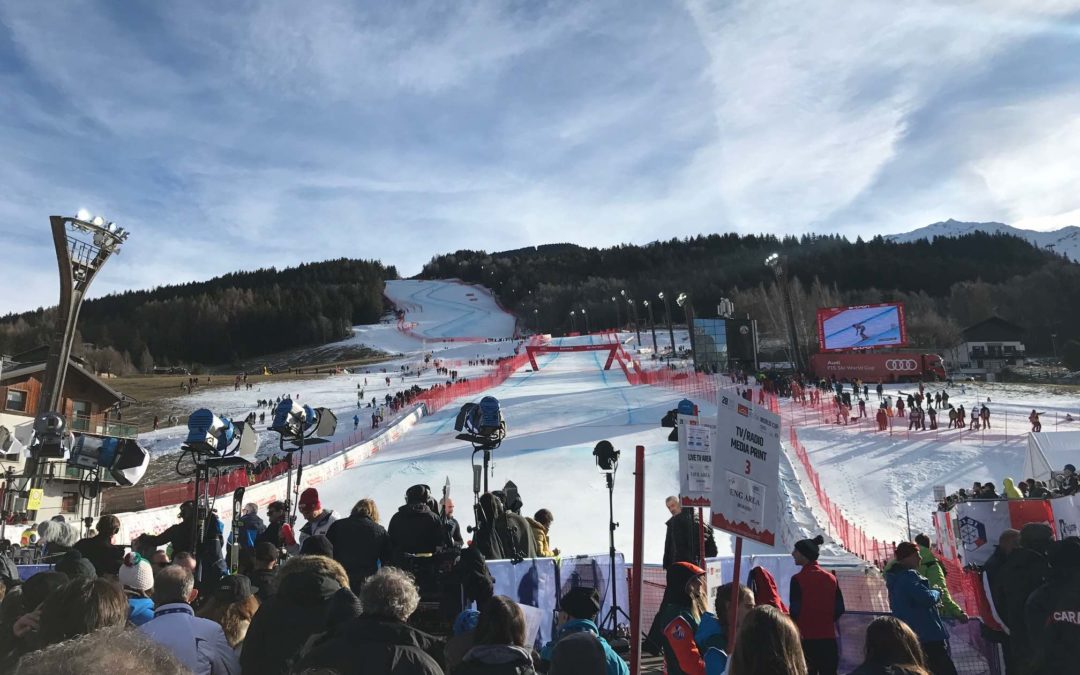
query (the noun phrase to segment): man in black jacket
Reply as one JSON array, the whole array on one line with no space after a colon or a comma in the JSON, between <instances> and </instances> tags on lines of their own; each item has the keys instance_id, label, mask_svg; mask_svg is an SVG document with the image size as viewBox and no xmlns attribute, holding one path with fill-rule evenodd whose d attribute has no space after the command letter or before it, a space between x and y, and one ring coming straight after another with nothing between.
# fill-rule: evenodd
<instances>
[{"instance_id":1,"label":"man in black jacket","mask_svg":"<svg viewBox=\"0 0 1080 675\"><path fill-rule=\"evenodd\" d=\"M364 580L374 574L380 566L386 566L391 561L391 542L386 530L374 520L379 516L371 499L362 499L353 508L350 516L334 522L329 529L326 536L334 546L334 559L341 563L348 574L351 589L358 595Z\"/></svg>"},{"instance_id":2,"label":"man in black jacket","mask_svg":"<svg viewBox=\"0 0 1080 675\"><path fill-rule=\"evenodd\" d=\"M117 574L122 563L124 552L123 548L112 543L112 539L120 531L120 521L115 515L105 515L100 517L97 523L97 534L93 537L82 539L75 543L74 548L86 559L92 563L98 576Z\"/></svg>"},{"instance_id":3,"label":"man in black jacket","mask_svg":"<svg viewBox=\"0 0 1080 675\"><path fill-rule=\"evenodd\" d=\"M1033 651L1032 640L1038 637L1041 627L1027 625L1025 611L1026 603L1033 592L1046 581L1049 570L1046 554L1053 540L1053 532L1046 523L1028 523L1020 531L1020 546L1009 555L1000 573L1001 579L999 589L1001 604L996 608L1009 629L1012 661L1009 665L1009 672L1023 673L1028 671Z\"/></svg>"},{"instance_id":4,"label":"man in black jacket","mask_svg":"<svg viewBox=\"0 0 1080 675\"><path fill-rule=\"evenodd\" d=\"M1054 543L1048 555L1050 570L1050 580L1031 594L1026 605L1026 625L1035 629L1031 631L1031 642L1034 650L1032 670L1028 671L1034 675L1053 675L1076 671L1077 665L1075 649L1080 636L1080 538L1070 537L1062 541Z\"/></svg>"},{"instance_id":5,"label":"man in black jacket","mask_svg":"<svg viewBox=\"0 0 1080 675\"><path fill-rule=\"evenodd\" d=\"M677 496L669 496L666 501L666 505L673 517L668 520L663 561L663 567L667 569L677 562L689 562L696 565L702 565L700 541L699 520L693 507L681 507ZM712 527L706 523L704 527L705 549L705 557L714 557L717 553Z\"/></svg>"},{"instance_id":6,"label":"man in black jacket","mask_svg":"<svg viewBox=\"0 0 1080 675\"><path fill-rule=\"evenodd\" d=\"M295 672L311 670L332 670L343 675L391 675L405 673L412 675L442 675L443 641L410 626L406 622L418 606L420 599L417 587L405 573L392 567L385 567L364 582L361 593L362 614L318 639L298 663Z\"/></svg>"},{"instance_id":7,"label":"man in black jacket","mask_svg":"<svg viewBox=\"0 0 1080 675\"><path fill-rule=\"evenodd\" d=\"M156 535L143 534L136 540L140 546L157 547L163 545L171 545L173 559L181 552L190 553L198 562L201 568L197 583L200 590L207 585L216 583L227 571L222 551L223 539L221 523L214 511L207 516L202 544L196 548L195 542L196 538L195 529L196 509L193 501L186 501L179 506L181 522L173 525L160 534Z\"/></svg>"},{"instance_id":8,"label":"man in black jacket","mask_svg":"<svg viewBox=\"0 0 1080 675\"><path fill-rule=\"evenodd\" d=\"M406 493L406 504L399 508L391 519L387 529L393 548L395 559L399 564L410 556L434 554L446 542L446 535L439 517L429 508L430 489L424 485L413 485Z\"/></svg>"}]
</instances>

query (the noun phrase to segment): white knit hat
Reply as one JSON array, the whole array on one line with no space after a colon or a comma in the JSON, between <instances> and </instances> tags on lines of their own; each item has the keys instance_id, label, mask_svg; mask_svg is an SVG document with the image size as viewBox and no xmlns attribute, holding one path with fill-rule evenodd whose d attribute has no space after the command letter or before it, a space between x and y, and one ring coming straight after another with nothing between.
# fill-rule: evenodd
<instances>
[{"instance_id":1,"label":"white knit hat","mask_svg":"<svg viewBox=\"0 0 1080 675\"><path fill-rule=\"evenodd\" d=\"M154 575L151 563L137 554L130 552L126 554L118 573L118 579L122 586L138 591L148 591L154 587Z\"/></svg>"}]
</instances>

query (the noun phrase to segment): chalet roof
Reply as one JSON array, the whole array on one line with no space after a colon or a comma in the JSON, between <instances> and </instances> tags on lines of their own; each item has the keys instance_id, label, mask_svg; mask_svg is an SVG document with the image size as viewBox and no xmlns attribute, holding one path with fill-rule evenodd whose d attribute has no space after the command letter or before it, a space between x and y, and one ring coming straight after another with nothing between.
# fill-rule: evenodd
<instances>
[{"instance_id":1,"label":"chalet roof","mask_svg":"<svg viewBox=\"0 0 1080 675\"><path fill-rule=\"evenodd\" d=\"M996 316L992 316L963 330L962 333L966 342L990 342L1021 341L1024 333L1024 328Z\"/></svg>"},{"instance_id":2,"label":"chalet roof","mask_svg":"<svg viewBox=\"0 0 1080 675\"><path fill-rule=\"evenodd\" d=\"M69 358L69 367L87 378L116 401L123 401L134 402L134 399L115 390L91 372L87 370L74 360ZM14 367L6 368L0 376L0 383L39 373L44 373L46 366L45 362L26 364L19 364Z\"/></svg>"}]
</instances>

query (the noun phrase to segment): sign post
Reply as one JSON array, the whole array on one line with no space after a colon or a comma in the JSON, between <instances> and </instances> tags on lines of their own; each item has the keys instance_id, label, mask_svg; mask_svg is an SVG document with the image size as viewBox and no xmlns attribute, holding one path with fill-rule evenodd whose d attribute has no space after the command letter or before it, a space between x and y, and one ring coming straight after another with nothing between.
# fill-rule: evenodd
<instances>
[{"instance_id":1,"label":"sign post","mask_svg":"<svg viewBox=\"0 0 1080 675\"><path fill-rule=\"evenodd\" d=\"M716 444L717 425L705 421L695 414L691 416L680 414L678 418L678 424L680 483L680 502L683 507L697 507L698 527L698 563L703 569L706 564L704 521L703 506L709 506L712 490L713 448Z\"/></svg>"},{"instance_id":2,"label":"sign post","mask_svg":"<svg viewBox=\"0 0 1080 675\"><path fill-rule=\"evenodd\" d=\"M729 652L733 647L737 624L736 617L743 539L747 538L771 546L775 545L778 525L778 489L779 485L780 423L779 415L742 399L720 393L716 430L717 441L712 450L712 489L710 500L712 526L736 535L729 623Z\"/></svg>"}]
</instances>

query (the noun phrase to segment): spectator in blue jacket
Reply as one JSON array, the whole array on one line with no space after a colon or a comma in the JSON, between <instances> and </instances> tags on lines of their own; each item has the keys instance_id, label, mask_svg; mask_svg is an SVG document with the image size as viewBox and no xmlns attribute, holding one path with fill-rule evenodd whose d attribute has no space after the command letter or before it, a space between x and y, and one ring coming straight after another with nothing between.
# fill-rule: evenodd
<instances>
[{"instance_id":1,"label":"spectator in blue jacket","mask_svg":"<svg viewBox=\"0 0 1080 675\"><path fill-rule=\"evenodd\" d=\"M241 519L242 525L241 536L239 540L240 547L254 551L256 538L266 530L266 526L264 522L258 514L258 505L254 503L249 503L243 506Z\"/></svg>"},{"instance_id":2,"label":"spectator in blue jacket","mask_svg":"<svg viewBox=\"0 0 1080 675\"><path fill-rule=\"evenodd\" d=\"M716 593L714 611L703 614L695 637L705 664L705 675L722 675L726 670L728 659L729 626L732 583L727 583L718 588ZM740 584L738 594L739 602L736 619L737 626L741 624L742 619L755 605L755 597L749 588Z\"/></svg>"},{"instance_id":3,"label":"spectator in blue jacket","mask_svg":"<svg viewBox=\"0 0 1080 675\"><path fill-rule=\"evenodd\" d=\"M553 662L560 641L567 636L580 633L591 633L603 649L606 665L606 675L629 675L628 665L612 648L604 638L600 636L598 628L594 620L600 609L600 599L597 589L585 587L574 587L564 595L560 602L559 623L552 641L543 647L540 654L543 662Z\"/></svg>"},{"instance_id":4,"label":"spectator in blue jacket","mask_svg":"<svg viewBox=\"0 0 1080 675\"><path fill-rule=\"evenodd\" d=\"M901 542L895 549L895 561L887 568L885 576L892 614L905 623L914 631L926 655L928 667L933 675L958 675L947 649L948 633L941 619L937 606L941 598L941 592L931 587L929 581L916 571L920 563L919 547L911 542Z\"/></svg>"}]
</instances>

